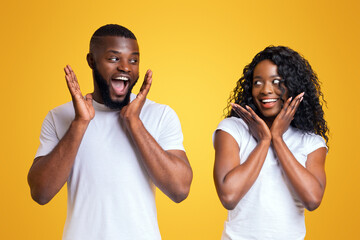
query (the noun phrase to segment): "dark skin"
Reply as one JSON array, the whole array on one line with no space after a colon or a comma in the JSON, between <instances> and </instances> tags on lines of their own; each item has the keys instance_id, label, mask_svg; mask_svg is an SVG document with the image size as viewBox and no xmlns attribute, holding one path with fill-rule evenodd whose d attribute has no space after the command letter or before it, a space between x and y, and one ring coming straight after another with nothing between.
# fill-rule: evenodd
<instances>
[{"instance_id":1,"label":"dark skin","mask_svg":"<svg viewBox=\"0 0 360 240\"><path fill-rule=\"evenodd\" d=\"M65 66L65 76L75 109L75 117L67 132L54 149L47 155L36 158L28 174L28 181L33 199L40 204L45 204L53 198L66 182L68 178L75 160L76 155L83 137L90 122L96 116L92 103L92 98L103 104L100 92L94 80L94 92L83 97L76 77L70 66ZM175 202L182 202L188 195L192 178L192 171L185 152L181 150L172 150L164 151L145 128L139 116L152 82L152 73L149 69L146 74L141 88L136 98L130 103L121 109L119 117L126 130L130 135L136 148L140 152L142 161L147 172L156 186ZM110 85L110 95L112 100L121 101L125 98L126 90L130 84L134 84L138 77L139 52L136 40L119 37L103 37L98 45L87 56L88 64L92 69L96 65L99 72ZM126 77L125 90L117 90L112 84L113 78L120 77Z\"/></svg>"},{"instance_id":2,"label":"dark skin","mask_svg":"<svg viewBox=\"0 0 360 240\"><path fill-rule=\"evenodd\" d=\"M320 205L324 193L326 182L325 167L326 148L320 148L314 151L307 156L306 166L304 167L298 162L287 146L282 137L285 132L288 128L303 97L304 93L300 94L293 99L288 97L286 92L283 97L285 102L283 106L280 99L281 93L279 86L279 78L276 65L268 60L264 60L257 65L254 70L253 89L252 94L254 99L254 103L262 114L264 118L261 118L249 107L244 108L237 104L232 105L234 110L238 115L249 126L249 130L257 141L257 145L244 163L240 164L239 147L234 138L229 134L223 131L219 130L215 133L215 154L214 177L215 185L220 199L225 208L229 210L234 209L238 203L244 196L255 182L261 170L271 143L280 163L282 169L289 180L294 191L302 202L305 208L311 211L315 209ZM265 98L268 102L264 103Z\"/></svg>"}]
</instances>

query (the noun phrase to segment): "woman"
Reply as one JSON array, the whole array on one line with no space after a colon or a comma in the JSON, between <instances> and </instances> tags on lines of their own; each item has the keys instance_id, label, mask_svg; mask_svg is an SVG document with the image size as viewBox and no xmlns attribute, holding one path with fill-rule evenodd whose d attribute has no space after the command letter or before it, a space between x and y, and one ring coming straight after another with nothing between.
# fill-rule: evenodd
<instances>
[{"instance_id":1,"label":"woman","mask_svg":"<svg viewBox=\"0 0 360 240\"><path fill-rule=\"evenodd\" d=\"M286 47L280 46L269 46L255 56L251 63L244 68L243 75L238 82L229 100L229 104L227 109L231 109L224 120L219 124L214 134L215 159L214 172L214 180L218 195L224 207L229 210L222 239L305 239L304 207L310 211L314 210L320 205L324 192L326 181L324 165L327 152L328 130L320 101L323 96L320 90L319 82L309 63L296 52Z\"/></svg>"}]
</instances>

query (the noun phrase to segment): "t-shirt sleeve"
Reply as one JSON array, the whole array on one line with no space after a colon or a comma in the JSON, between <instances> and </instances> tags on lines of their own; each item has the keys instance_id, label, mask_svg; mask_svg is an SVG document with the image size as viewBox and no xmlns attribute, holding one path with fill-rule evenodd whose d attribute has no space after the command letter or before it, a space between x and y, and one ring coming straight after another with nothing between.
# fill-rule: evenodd
<instances>
[{"instance_id":1,"label":"t-shirt sleeve","mask_svg":"<svg viewBox=\"0 0 360 240\"><path fill-rule=\"evenodd\" d=\"M304 141L305 139L306 144L303 145L307 146L305 148L305 155L307 155L311 153L319 148L325 147L327 150L327 147L325 141L321 136L314 134L309 134L305 137Z\"/></svg>"},{"instance_id":2,"label":"t-shirt sleeve","mask_svg":"<svg viewBox=\"0 0 360 240\"><path fill-rule=\"evenodd\" d=\"M217 130L221 130L226 132L232 136L238 144L240 148L241 143L241 139L243 135L244 137L244 131L247 131L247 127L246 125L240 118L230 117L231 118L226 118L219 123L216 129L213 134L213 144L215 139L215 134Z\"/></svg>"},{"instance_id":3,"label":"t-shirt sleeve","mask_svg":"<svg viewBox=\"0 0 360 240\"><path fill-rule=\"evenodd\" d=\"M165 150L181 150L185 151L184 147L183 146L183 136L180 121L177 115L174 110L167 106L165 107L162 123L163 121L158 140L159 145Z\"/></svg>"},{"instance_id":4,"label":"t-shirt sleeve","mask_svg":"<svg viewBox=\"0 0 360 240\"><path fill-rule=\"evenodd\" d=\"M55 147L58 144L59 140L56 133L56 130L53 117L51 112L49 112L45 118L42 124L40 138L40 145L36 153L35 158L37 157L46 155L52 151Z\"/></svg>"}]
</instances>

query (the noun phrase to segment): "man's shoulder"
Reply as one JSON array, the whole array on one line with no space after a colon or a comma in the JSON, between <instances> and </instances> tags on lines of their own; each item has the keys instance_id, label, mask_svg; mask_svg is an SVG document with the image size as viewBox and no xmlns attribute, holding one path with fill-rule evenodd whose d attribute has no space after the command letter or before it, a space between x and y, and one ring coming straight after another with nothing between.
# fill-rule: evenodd
<instances>
[{"instance_id":1,"label":"man's shoulder","mask_svg":"<svg viewBox=\"0 0 360 240\"><path fill-rule=\"evenodd\" d=\"M168 108L171 109L168 105L155 102L155 101L148 99L146 99L146 101L144 105L144 107L149 108L151 110L155 110L164 109Z\"/></svg>"},{"instance_id":2,"label":"man's shoulder","mask_svg":"<svg viewBox=\"0 0 360 240\"><path fill-rule=\"evenodd\" d=\"M147 98L142 109L142 114L158 114L163 113L174 112L174 110L169 106L165 104L158 103L154 101ZM133 101L135 99L137 95L132 93L130 99L130 101Z\"/></svg>"},{"instance_id":3,"label":"man's shoulder","mask_svg":"<svg viewBox=\"0 0 360 240\"><path fill-rule=\"evenodd\" d=\"M74 118L75 114L72 102L69 102L56 107L49 111L44 120L42 126L42 134L48 134L56 136L57 139L61 139L64 135L69 127L71 123Z\"/></svg>"},{"instance_id":4,"label":"man's shoulder","mask_svg":"<svg viewBox=\"0 0 360 240\"><path fill-rule=\"evenodd\" d=\"M171 121L178 121L178 116L174 110L169 106L165 104L158 103L152 100L148 99L146 99L145 103L141 111L140 116L143 121L149 123L149 122L152 124L157 123L161 123Z\"/></svg>"},{"instance_id":5,"label":"man's shoulder","mask_svg":"<svg viewBox=\"0 0 360 240\"><path fill-rule=\"evenodd\" d=\"M60 118L58 117L64 118L69 117L73 118L75 114L73 105L72 101L65 103L56 107L51 110L50 109L50 114L55 118Z\"/></svg>"},{"instance_id":6,"label":"man's shoulder","mask_svg":"<svg viewBox=\"0 0 360 240\"><path fill-rule=\"evenodd\" d=\"M70 107L70 109L73 108L73 104L72 101L70 101L65 103L64 103L52 109L51 111L61 111L68 110Z\"/></svg>"}]
</instances>

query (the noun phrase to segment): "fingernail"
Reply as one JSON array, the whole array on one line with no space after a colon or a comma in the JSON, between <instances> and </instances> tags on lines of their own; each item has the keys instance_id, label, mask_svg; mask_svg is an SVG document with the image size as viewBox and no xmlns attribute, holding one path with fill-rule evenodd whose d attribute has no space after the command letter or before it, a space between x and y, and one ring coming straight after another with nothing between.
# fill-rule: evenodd
<instances>
[{"instance_id":1,"label":"fingernail","mask_svg":"<svg viewBox=\"0 0 360 240\"><path fill-rule=\"evenodd\" d=\"M289 100L290 102L292 99L292 97L290 97Z\"/></svg>"},{"instance_id":2,"label":"fingernail","mask_svg":"<svg viewBox=\"0 0 360 240\"><path fill-rule=\"evenodd\" d=\"M300 99L300 103L303 99L303 98L302 96Z\"/></svg>"}]
</instances>

